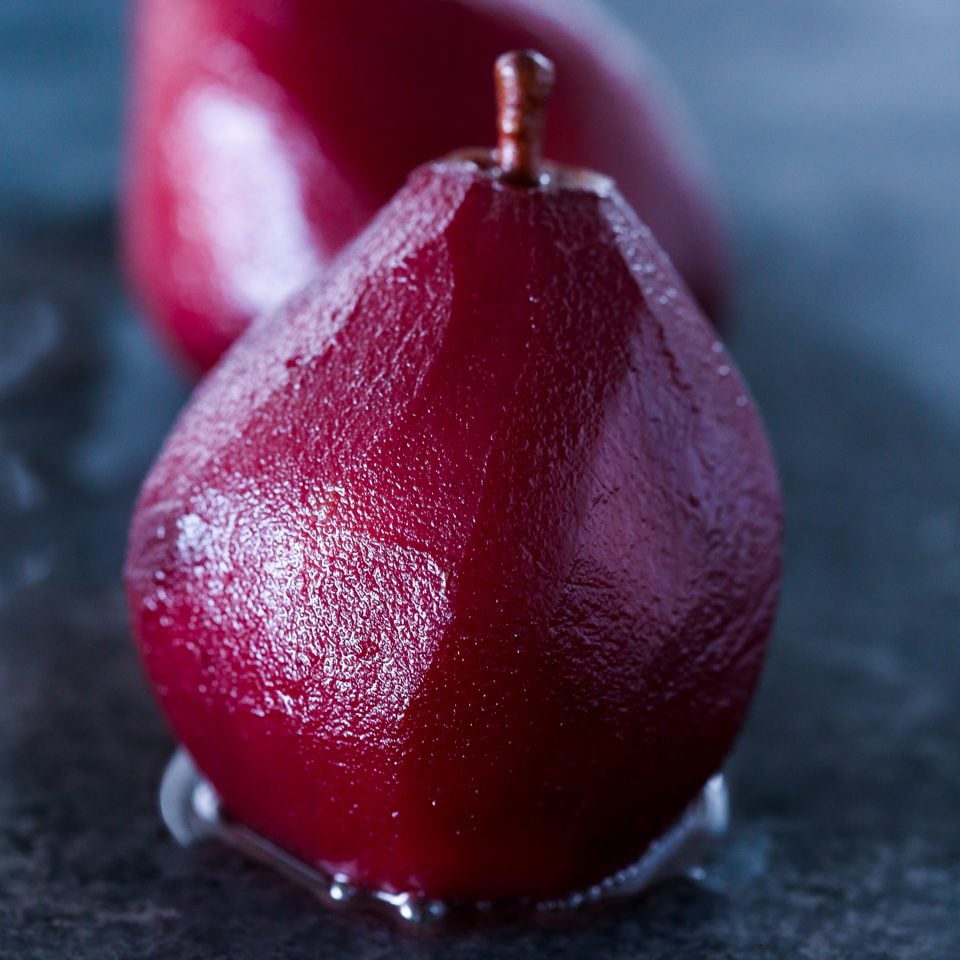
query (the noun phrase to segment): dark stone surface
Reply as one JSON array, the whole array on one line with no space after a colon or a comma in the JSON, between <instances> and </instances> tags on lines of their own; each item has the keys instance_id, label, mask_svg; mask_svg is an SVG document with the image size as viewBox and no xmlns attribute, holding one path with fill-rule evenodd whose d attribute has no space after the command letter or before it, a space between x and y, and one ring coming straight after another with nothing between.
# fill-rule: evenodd
<instances>
[{"instance_id":1,"label":"dark stone surface","mask_svg":"<svg viewBox=\"0 0 960 960\"><path fill-rule=\"evenodd\" d=\"M106 0L66 6L49 0L2 0L0 9L0 478L0 956L15 958L486 958L950 958L960 956L960 250L960 81L956 58L960 8L953 0L737 0L654 0L621 6L663 54L703 120L734 214L743 268L736 353L765 410L782 467L789 514L787 577L775 645L753 716L732 764L736 825L703 883L676 882L635 903L550 926L417 939L375 921L326 914L301 892L215 845L180 850L165 836L155 811L156 780L172 747L146 692L130 645L119 579L127 516L139 480L188 389L137 321L123 296L113 261L112 193L116 164L122 3Z\"/></svg>"}]
</instances>

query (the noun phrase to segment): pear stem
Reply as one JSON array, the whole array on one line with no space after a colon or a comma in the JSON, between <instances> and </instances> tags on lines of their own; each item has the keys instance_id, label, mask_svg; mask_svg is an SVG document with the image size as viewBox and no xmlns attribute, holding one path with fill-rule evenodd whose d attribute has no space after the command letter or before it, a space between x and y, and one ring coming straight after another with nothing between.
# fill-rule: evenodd
<instances>
[{"instance_id":1,"label":"pear stem","mask_svg":"<svg viewBox=\"0 0 960 960\"><path fill-rule=\"evenodd\" d=\"M517 185L535 186L545 182L541 171L546 112L555 77L554 65L550 60L535 50L506 52L497 59L494 70L498 111L498 140L497 157L501 180Z\"/></svg>"}]
</instances>

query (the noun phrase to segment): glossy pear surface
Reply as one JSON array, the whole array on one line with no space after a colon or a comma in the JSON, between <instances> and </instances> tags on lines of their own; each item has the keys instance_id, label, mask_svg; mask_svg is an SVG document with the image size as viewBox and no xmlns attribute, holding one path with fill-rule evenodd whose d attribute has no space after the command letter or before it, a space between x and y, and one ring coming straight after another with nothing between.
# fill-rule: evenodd
<instances>
[{"instance_id":1,"label":"glossy pear surface","mask_svg":"<svg viewBox=\"0 0 960 960\"><path fill-rule=\"evenodd\" d=\"M493 0L139 0L135 15L124 212L125 257L134 290L157 325L195 366L207 369L257 314L272 309L306 285L393 195L413 167L465 145L490 143L495 111L488 73L495 57L508 49L535 45L555 60L560 75L546 147L549 157L612 175L651 228L701 302L711 313L721 308L726 279L724 243L696 147L674 98L645 54L587 0L578 3Z\"/></svg>"},{"instance_id":2,"label":"glossy pear surface","mask_svg":"<svg viewBox=\"0 0 960 960\"><path fill-rule=\"evenodd\" d=\"M367 886L453 899L555 896L590 884L639 857L719 767L742 722L760 670L778 589L781 528L777 479L759 416L733 364L656 243L607 179L563 174L550 187L512 187L466 160L424 166L321 282L251 330L199 388L144 485L132 528L126 578L135 631L145 667L170 724L234 816L306 860Z\"/></svg>"}]
</instances>

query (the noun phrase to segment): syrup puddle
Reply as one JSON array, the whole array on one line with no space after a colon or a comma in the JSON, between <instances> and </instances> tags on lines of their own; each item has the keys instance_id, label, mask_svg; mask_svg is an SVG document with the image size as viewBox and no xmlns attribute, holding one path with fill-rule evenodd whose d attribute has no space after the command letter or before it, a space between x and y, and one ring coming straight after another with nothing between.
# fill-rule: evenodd
<instances>
[{"instance_id":1,"label":"syrup puddle","mask_svg":"<svg viewBox=\"0 0 960 960\"><path fill-rule=\"evenodd\" d=\"M637 862L585 890L557 900L453 904L413 894L361 889L352 885L346 877L325 872L303 862L250 829L227 818L211 785L203 778L184 749L178 749L166 767L159 793L160 812L167 828L177 842L185 847L205 839L216 838L248 857L266 865L309 891L327 906L345 909L372 910L411 925L424 925L457 919L508 919L554 913L604 901L631 897L667 879L701 873L698 863L727 828L729 819L729 796L722 773L711 778L675 824L649 847Z\"/></svg>"}]
</instances>

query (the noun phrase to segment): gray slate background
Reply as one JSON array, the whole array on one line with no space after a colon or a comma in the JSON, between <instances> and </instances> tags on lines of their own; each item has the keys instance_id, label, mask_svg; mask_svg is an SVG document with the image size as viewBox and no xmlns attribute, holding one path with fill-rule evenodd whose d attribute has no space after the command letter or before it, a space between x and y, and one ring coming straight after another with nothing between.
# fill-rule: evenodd
<instances>
[{"instance_id":1,"label":"gray slate background","mask_svg":"<svg viewBox=\"0 0 960 960\"><path fill-rule=\"evenodd\" d=\"M182 852L164 835L155 812L156 779L172 746L149 700L131 649L118 579L127 519L136 487L188 388L138 323L122 293L113 259L113 187L117 164L124 4L116 0L0 0L0 958L534 958L960 958L960 35L960 3L942 0L620 0L621 14L654 46L690 100L717 161L738 241L741 277L736 354L765 411L781 463L789 514L787 577L773 653L750 724L732 764L736 825L704 883L676 882L633 904L548 927L415 940L376 922L323 914L306 896L214 845Z\"/></svg>"}]
</instances>

